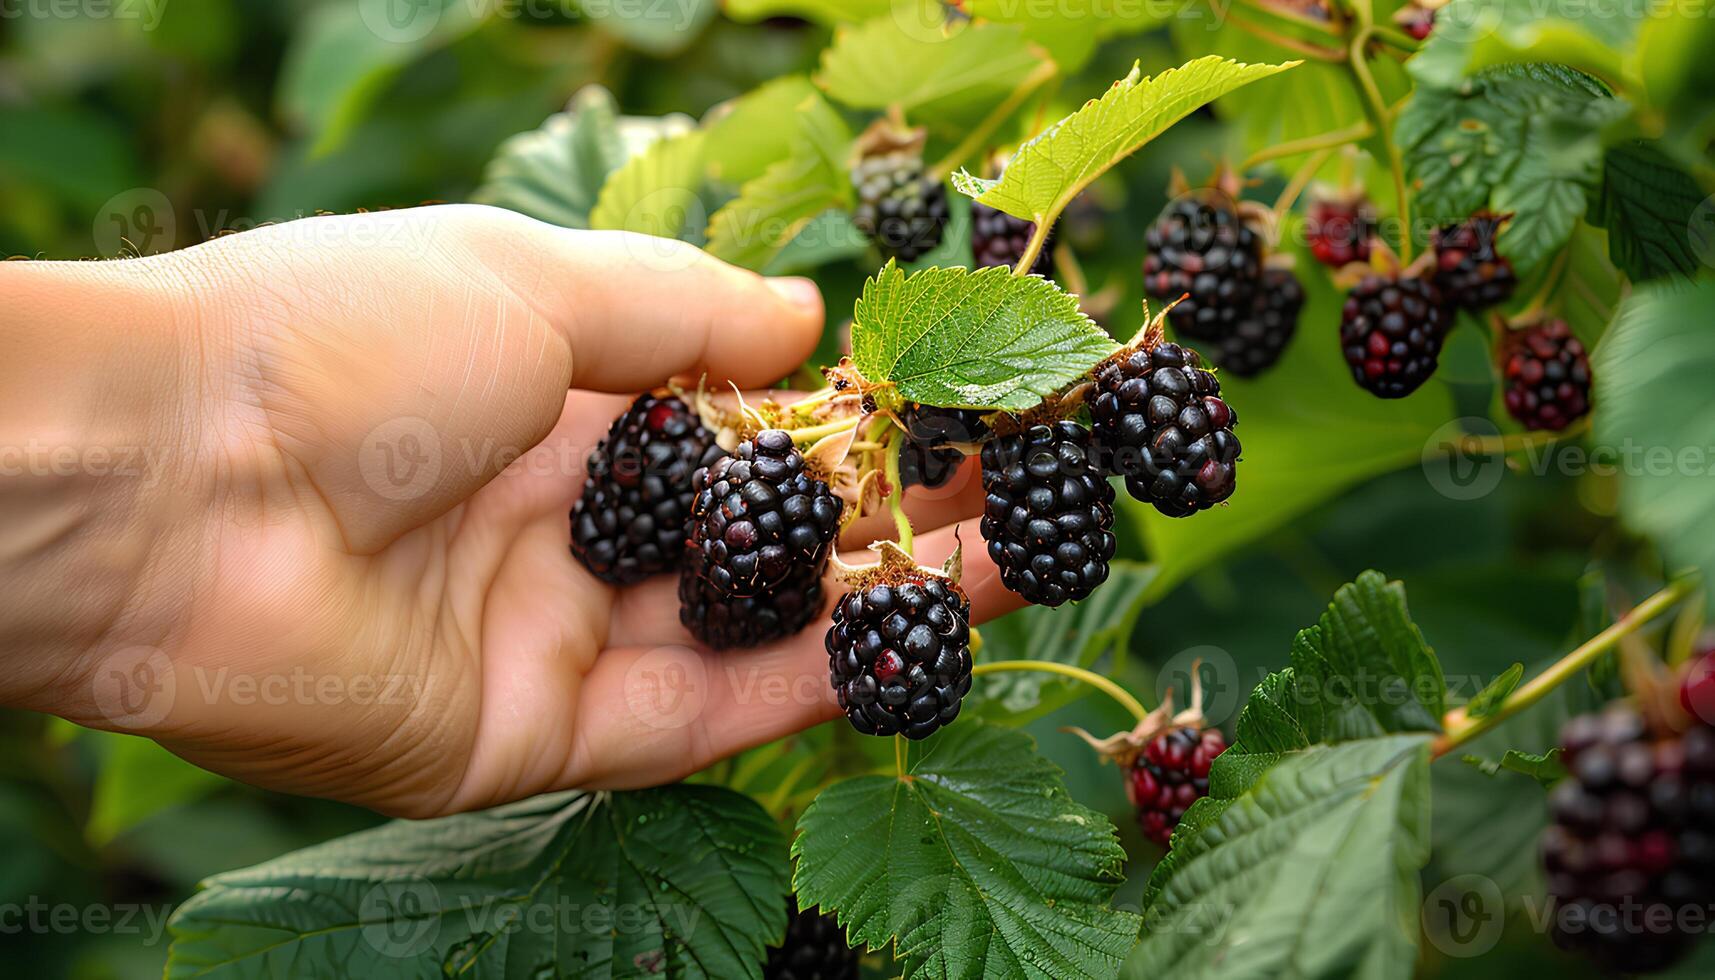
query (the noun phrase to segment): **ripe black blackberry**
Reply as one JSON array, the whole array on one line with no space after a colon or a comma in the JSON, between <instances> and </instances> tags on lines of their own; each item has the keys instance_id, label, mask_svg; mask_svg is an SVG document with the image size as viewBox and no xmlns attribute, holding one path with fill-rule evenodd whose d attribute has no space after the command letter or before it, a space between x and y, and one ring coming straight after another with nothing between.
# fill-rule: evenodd
<instances>
[{"instance_id":1,"label":"ripe black blackberry","mask_svg":"<svg viewBox=\"0 0 1715 980\"><path fill-rule=\"evenodd\" d=\"M1687 951L1695 936L1684 931L1682 912L1694 906L1700 913L1715 895L1715 741L1715 729L1697 725L1680 738L1652 739L1642 718L1629 706L1616 705L1601 714L1575 717L1562 729L1562 760L1570 773L1550 794L1552 822L1540 841L1549 894L1555 904L1552 937L1559 946L1582 953L1607 970L1631 973L1656 971L1671 965Z\"/></svg>"},{"instance_id":2,"label":"ripe black blackberry","mask_svg":"<svg viewBox=\"0 0 1715 980\"><path fill-rule=\"evenodd\" d=\"M1436 266L1435 281L1445 300L1452 305L1474 312L1498 305L1510 298L1518 282L1511 262L1496 251L1496 241L1501 225L1508 217L1483 212L1462 223L1441 228L1435 235Z\"/></svg>"},{"instance_id":3,"label":"ripe black blackberry","mask_svg":"<svg viewBox=\"0 0 1715 980\"><path fill-rule=\"evenodd\" d=\"M933 448L953 443L979 443L988 437L990 429L983 420L989 412L983 409L947 408L909 403L901 413L901 420L910 439L923 446Z\"/></svg>"},{"instance_id":4,"label":"ripe black blackberry","mask_svg":"<svg viewBox=\"0 0 1715 980\"><path fill-rule=\"evenodd\" d=\"M926 489L936 489L946 485L956 474L965 457L959 450L952 448L931 448L907 439L900 452L900 481L905 488L920 486Z\"/></svg>"},{"instance_id":5,"label":"ripe black blackberry","mask_svg":"<svg viewBox=\"0 0 1715 980\"><path fill-rule=\"evenodd\" d=\"M1382 398L1402 398L1419 388L1436 370L1440 352L1453 319L1438 288L1430 280L1419 277L1368 275L1348 295L1343 308L1340 335L1342 350L1357 384Z\"/></svg>"},{"instance_id":6,"label":"ripe black blackberry","mask_svg":"<svg viewBox=\"0 0 1715 980\"><path fill-rule=\"evenodd\" d=\"M1232 332L1251 311L1253 294L1261 277L1262 241L1243 220L1230 199L1221 194L1213 192L1181 197L1170 203L1146 234L1147 255L1143 263L1144 287L1150 298L1168 304L1190 294L1172 310L1168 317L1177 334L1189 339L1217 340Z\"/></svg>"},{"instance_id":7,"label":"ripe black blackberry","mask_svg":"<svg viewBox=\"0 0 1715 980\"><path fill-rule=\"evenodd\" d=\"M859 952L847 945L844 933L834 916L821 914L814 909L799 910L789 901L791 912L782 946L771 948L764 966L764 980L856 980L859 976Z\"/></svg>"},{"instance_id":8,"label":"ripe black blackberry","mask_svg":"<svg viewBox=\"0 0 1715 980\"><path fill-rule=\"evenodd\" d=\"M696 470L721 456L713 434L680 398L644 393L613 422L607 434L587 459L587 476L583 492L571 511L571 552L602 581L623 585L679 567L684 551L685 528L693 497L692 478Z\"/></svg>"},{"instance_id":9,"label":"ripe black blackberry","mask_svg":"<svg viewBox=\"0 0 1715 980\"><path fill-rule=\"evenodd\" d=\"M997 266L1014 267L1021 259L1035 230L1035 224L979 203L973 203L971 213L971 235L975 268ZM1045 242L1028 271L1050 279L1053 275L1053 264L1050 245Z\"/></svg>"},{"instance_id":10,"label":"ripe black blackberry","mask_svg":"<svg viewBox=\"0 0 1715 980\"><path fill-rule=\"evenodd\" d=\"M1320 263L1337 269L1353 262L1366 262L1370 259L1372 241L1375 231L1375 218L1363 198L1352 199L1317 199L1308 207L1305 228L1312 255Z\"/></svg>"},{"instance_id":11,"label":"ripe black blackberry","mask_svg":"<svg viewBox=\"0 0 1715 980\"><path fill-rule=\"evenodd\" d=\"M783 582L771 589L753 596L738 598L722 595L707 584L700 554L692 554L681 571L678 591L681 622L699 642L715 650L755 646L788 637L804 629L821 610L824 598L823 575L826 561L810 566L794 566Z\"/></svg>"},{"instance_id":12,"label":"ripe black blackberry","mask_svg":"<svg viewBox=\"0 0 1715 980\"><path fill-rule=\"evenodd\" d=\"M1228 747L1219 729L1199 730L1193 727L1181 726L1159 735L1148 743L1128 773L1127 792L1138 813L1138 818L1146 838L1165 848L1184 813L1197 800L1208 794L1208 779L1211 763Z\"/></svg>"},{"instance_id":13,"label":"ripe black blackberry","mask_svg":"<svg viewBox=\"0 0 1715 980\"><path fill-rule=\"evenodd\" d=\"M1211 358L1221 369L1242 377L1253 377L1276 363L1295 334L1306 298L1302 285L1290 269L1277 268L1264 270L1262 282L1255 295L1252 315L1239 322L1235 330L1219 340L1205 343Z\"/></svg>"},{"instance_id":14,"label":"ripe black blackberry","mask_svg":"<svg viewBox=\"0 0 1715 980\"><path fill-rule=\"evenodd\" d=\"M1063 421L1050 425L1038 425L1016 434L996 437L982 448L981 473L986 499L980 529L1005 587L1036 605L1055 606L1085 598L1106 579L1117 542L1112 531L1114 490L1098 467L1088 431L1074 422Z\"/></svg>"},{"instance_id":15,"label":"ripe black blackberry","mask_svg":"<svg viewBox=\"0 0 1715 980\"><path fill-rule=\"evenodd\" d=\"M922 158L909 151L896 151L862 159L851 173L860 200L853 214L853 223L875 243L884 258L896 258L903 262L912 262L941 243L949 213L945 187L924 173Z\"/></svg>"},{"instance_id":16,"label":"ripe black blackberry","mask_svg":"<svg viewBox=\"0 0 1715 980\"><path fill-rule=\"evenodd\" d=\"M1098 365L1094 373L1095 388L1086 398L1092 415L1094 440L1107 471L1125 478L1126 489L1134 498L1151 504L1168 517L1184 517L1228 499L1234 491L1241 446L1234 432L1237 416L1220 396L1220 383L1211 372L1204 369L1196 352L1165 341L1147 349L1134 350Z\"/></svg>"},{"instance_id":17,"label":"ripe black blackberry","mask_svg":"<svg viewBox=\"0 0 1715 980\"><path fill-rule=\"evenodd\" d=\"M1535 430L1560 430L1587 414L1590 408L1591 376L1589 360L1584 347L1563 320L1550 320L1510 333L1502 346L1501 371L1504 389L1503 398L1509 413L1527 428Z\"/></svg>"},{"instance_id":18,"label":"ripe black blackberry","mask_svg":"<svg viewBox=\"0 0 1715 980\"><path fill-rule=\"evenodd\" d=\"M695 474L688 547L698 554L701 578L718 595L735 598L758 596L781 587L797 568L819 568L838 529L842 506L826 482L810 475L789 433L782 430L765 430Z\"/></svg>"},{"instance_id":19,"label":"ripe black blackberry","mask_svg":"<svg viewBox=\"0 0 1715 980\"><path fill-rule=\"evenodd\" d=\"M857 587L834 608L832 625L826 636L831 681L841 706L855 730L868 735L900 735L921 740L956 718L971 684L969 601L961 589L949 580L927 574Z\"/></svg>"}]
</instances>

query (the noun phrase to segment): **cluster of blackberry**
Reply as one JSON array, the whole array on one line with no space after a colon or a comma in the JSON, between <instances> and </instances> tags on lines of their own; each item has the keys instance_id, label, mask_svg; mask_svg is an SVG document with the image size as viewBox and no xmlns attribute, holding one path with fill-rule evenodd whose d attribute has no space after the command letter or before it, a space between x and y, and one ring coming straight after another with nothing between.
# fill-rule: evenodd
<instances>
[{"instance_id":1,"label":"cluster of blackberry","mask_svg":"<svg viewBox=\"0 0 1715 980\"><path fill-rule=\"evenodd\" d=\"M1127 793L1136 810L1145 837L1164 848L1168 846L1174 830L1190 805L1208 794L1210 765L1228 747L1219 729L1200 730L1183 725L1160 735L1149 742L1127 773Z\"/></svg>"},{"instance_id":2,"label":"cluster of blackberry","mask_svg":"<svg viewBox=\"0 0 1715 980\"><path fill-rule=\"evenodd\" d=\"M790 911L786 935L780 947L771 948L763 969L764 980L859 980L859 953L847 945L843 931L833 916L821 914L814 909L800 910L794 904Z\"/></svg>"},{"instance_id":3,"label":"cluster of blackberry","mask_svg":"<svg viewBox=\"0 0 1715 980\"><path fill-rule=\"evenodd\" d=\"M925 174L922 158L912 151L899 150L863 158L853 169L851 178L857 190L858 202L852 216L853 222L876 246L884 258L896 258L902 262L914 261L935 248L942 240L949 215L946 189L940 182Z\"/></svg>"}]
</instances>

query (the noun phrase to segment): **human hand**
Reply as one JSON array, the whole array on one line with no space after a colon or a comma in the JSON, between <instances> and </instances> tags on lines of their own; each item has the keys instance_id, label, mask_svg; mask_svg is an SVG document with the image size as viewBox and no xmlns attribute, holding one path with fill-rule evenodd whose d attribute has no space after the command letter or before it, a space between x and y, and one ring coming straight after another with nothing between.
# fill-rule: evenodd
<instances>
[{"instance_id":1,"label":"human hand","mask_svg":"<svg viewBox=\"0 0 1715 980\"><path fill-rule=\"evenodd\" d=\"M563 231L495 208L451 206L306 219L222 238L179 253L120 263L9 263L12 338L56 349L36 375L81 377L66 405L0 404L15 433L50 431L85 458L92 441L152 447L160 464L149 479L73 477L79 513L108 534L48 533L66 522L66 507L14 486L0 501L13 529L0 576L34 604L0 623L8 647L31 664L6 691L8 703L56 712L82 724L146 734L194 763L245 781L418 817L478 808L564 787L626 788L670 782L740 750L836 717L820 620L790 641L719 655L698 648L679 622L671 575L619 590L597 581L570 556L568 511L584 485L584 458L635 393L677 376L761 387L792 371L813 351L824 320L819 292L805 279L764 280L677 243L617 233ZM954 548L954 523L981 510L974 460L948 489L910 499L921 561L937 563ZM980 547L967 550L964 581L977 622L1016 606ZM841 544L849 551L887 533L863 522ZM123 342L100 336L129 324Z\"/></svg>"}]
</instances>

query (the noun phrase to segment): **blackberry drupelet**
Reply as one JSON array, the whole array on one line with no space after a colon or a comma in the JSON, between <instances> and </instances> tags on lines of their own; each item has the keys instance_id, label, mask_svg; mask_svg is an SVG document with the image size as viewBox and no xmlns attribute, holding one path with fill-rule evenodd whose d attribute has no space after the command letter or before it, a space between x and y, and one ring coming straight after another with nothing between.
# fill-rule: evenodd
<instances>
[{"instance_id":1,"label":"blackberry drupelet","mask_svg":"<svg viewBox=\"0 0 1715 980\"><path fill-rule=\"evenodd\" d=\"M1021 433L996 437L984 446L981 457L982 484L987 495L980 530L1006 587L1036 605L1055 606L1084 598L1106 579L1117 542L1112 531L1114 490L1096 464L1090 433L1074 422L1063 421L1050 425L1036 425Z\"/></svg>"},{"instance_id":2,"label":"blackberry drupelet","mask_svg":"<svg viewBox=\"0 0 1715 980\"><path fill-rule=\"evenodd\" d=\"M997 266L1014 267L1022 258L1035 227L1034 223L979 203L973 203L971 213L971 235L975 268ZM1053 264L1050 244L1053 236L1050 232L1049 242L1045 242L1028 272L1048 278L1053 277Z\"/></svg>"},{"instance_id":3,"label":"blackberry drupelet","mask_svg":"<svg viewBox=\"0 0 1715 980\"><path fill-rule=\"evenodd\" d=\"M1183 517L1227 500L1234 491L1241 446L1233 430L1237 423L1236 414L1220 396L1220 384L1194 351L1164 341L1151 348L1132 351L1100 364L1094 372L1095 388L1088 396L1095 442L1107 472L1124 477L1127 490L1135 499L1152 504L1166 516Z\"/></svg>"},{"instance_id":4,"label":"blackberry drupelet","mask_svg":"<svg viewBox=\"0 0 1715 980\"><path fill-rule=\"evenodd\" d=\"M782 945L771 949L764 965L764 980L859 980L859 952L847 945L844 933L834 916L821 914L814 909L798 910L794 908L789 917L786 935Z\"/></svg>"},{"instance_id":5,"label":"blackberry drupelet","mask_svg":"<svg viewBox=\"0 0 1715 980\"><path fill-rule=\"evenodd\" d=\"M715 650L757 646L794 635L808 626L821 610L825 594L822 576L826 562L811 566L794 566L784 581L768 591L744 599L721 595L705 582L700 555L692 554L681 571L678 591L681 622L699 642Z\"/></svg>"},{"instance_id":6,"label":"blackberry drupelet","mask_svg":"<svg viewBox=\"0 0 1715 980\"><path fill-rule=\"evenodd\" d=\"M1314 258L1322 264L1337 269L1353 262L1366 262L1370 259L1372 238L1375 232L1375 219L1367 204L1360 199L1354 200L1321 199L1312 202L1307 210L1305 232Z\"/></svg>"},{"instance_id":7,"label":"blackberry drupelet","mask_svg":"<svg viewBox=\"0 0 1715 980\"><path fill-rule=\"evenodd\" d=\"M613 422L605 438L588 457L586 486L570 513L572 553L602 581L622 585L679 567L684 553L685 528L693 497L692 478L696 470L721 456L713 434L680 398L644 393Z\"/></svg>"},{"instance_id":8,"label":"blackberry drupelet","mask_svg":"<svg viewBox=\"0 0 1715 980\"><path fill-rule=\"evenodd\" d=\"M1684 931L1683 912L1694 907L1700 914L1715 897L1715 728L1697 724L1679 738L1652 739L1642 718L1628 705L1616 705L1601 714L1575 717L1562 729L1562 760L1570 774L1550 792L1551 825L1543 833L1541 847L1550 898L1554 901L1553 940L1562 948L1579 952L1609 971L1639 973L1665 969L1685 954L1698 935Z\"/></svg>"},{"instance_id":9,"label":"blackberry drupelet","mask_svg":"<svg viewBox=\"0 0 1715 980\"><path fill-rule=\"evenodd\" d=\"M826 636L831 681L841 706L855 730L868 735L900 735L921 740L956 718L971 684L969 601L961 589L949 580L925 575L853 589L834 609L832 625Z\"/></svg>"},{"instance_id":10,"label":"blackberry drupelet","mask_svg":"<svg viewBox=\"0 0 1715 980\"><path fill-rule=\"evenodd\" d=\"M838 529L842 506L826 482L811 476L789 433L778 429L763 431L695 475L688 547L698 554L701 579L718 595L735 598L753 597L778 588L788 580L796 568L819 568Z\"/></svg>"},{"instance_id":11,"label":"blackberry drupelet","mask_svg":"<svg viewBox=\"0 0 1715 980\"><path fill-rule=\"evenodd\" d=\"M1349 293L1343 308L1340 337L1343 353L1357 384L1382 398L1399 398L1414 392L1435 372L1443 344L1454 319L1435 283L1423 278L1369 275Z\"/></svg>"},{"instance_id":12,"label":"blackberry drupelet","mask_svg":"<svg viewBox=\"0 0 1715 980\"><path fill-rule=\"evenodd\" d=\"M965 457L959 450L947 447L930 448L908 439L900 449L900 481L905 488L920 486L926 489L936 489L946 485L956 474Z\"/></svg>"},{"instance_id":13,"label":"blackberry drupelet","mask_svg":"<svg viewBox=\"0 0 1715 980\"><path fill-rule=\"evenodd\" d=\"M1518 282L1511 262L1496 251L1496 239L1505 217L1484 212L1462 223L1441 228L1435 235L1436 268L1435 281L1447 303L1474 312L1504 303L1510 298Z\"/></svg>"},{"instance_id":14,"label":"blackberry drupelet","mask_svg":"<svg viewBox=\"0 0 1715 980\"><path fill-rule=\"evenodd\" d=\"M858 203L853 215L853 223L873 241L884 257L910 263L935 248L942 240L949 213L944 185L925 174L921 158L907 150L862 159L853 170L852 179L857 189Z\"/></svg>"},{"instance_id":15,"label":"blackberry drupelet","mask_svg":"<svg viewBox=\"0 0 1715 980\"><path fill-rule=\"evenodd\" d=\"M1184 813L1194 802L1208 794L1208 779L1211 762L1228 748L1219 729L1199 730L1184 725L1164 733L1151 740L1128 773L1127 792L1137 811L1145 837L1165 848Z\"/></svg>"},{"instance_id":16,"label":"blackberry drupelet","mask_svg":"<svg viewBox=\"0 0 1715 980\"><path fill-rule=\"evenodd\" d=\"M948 408L909 403L901 413L901 420L910 439L923 446L933 448L953 443L978 443L989 437L990 429L982 419L990 412L984 409Z\"/></svg>"},{"instance_id":17,"label":"blackberry drupelet","mask_svg":"<svg viewBox=\"0 0 1715 980\"><path fill-rule=\"evenodd\" d=\"M1510 414L1528 429L1561 431L1590 410L1591 380L1590 364L1584 347L1563 320L1549 320L1533 326L1510 332L1503 345L1500 359L1504 402Z\"/></svg>"},{"instance_id":18,"label":"blackberry drupelet","mask_svg":"<svg viewBox=\"0 0 1715 980\"><path fill-rule=\"evenodd\" d=\"M1224 338L1206 343L1211 359L1223 370L1241 377L1252 377L1275 365L1295 334L1306 298L1302 285L1290 269L1280 268L1264 270L1262 283L1255 296L1252 315L1240 322L1235 330Z\"/></svg>"},{"instance_id":19,"label":"blackberry drupelet","mask_svg":"<svg viewBox=\"0 0 1715 980\"><path fill-rule=\"evenodd\" d=\"M1183 338L1217 340L1232 332L1241 320L1250 314L1253 295L1261 276L1262 240L1244 222L1228 197L1216 193L1182 197L1170 203L1146 234L1147 255L1143 264L1144 286L1150 298L1169 304L1188 294L1169 314L1170 323Z\"/></svg>"}]
</instances>

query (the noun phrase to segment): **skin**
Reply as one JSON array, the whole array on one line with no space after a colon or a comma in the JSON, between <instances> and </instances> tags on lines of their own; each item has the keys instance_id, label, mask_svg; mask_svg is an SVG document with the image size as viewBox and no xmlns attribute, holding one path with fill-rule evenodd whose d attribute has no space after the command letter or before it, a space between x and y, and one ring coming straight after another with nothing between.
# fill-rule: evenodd
<instances>
[{"instance_id":1,"label":"skin","mask_svg":"<svg viewBox=\"0 0 1715 980\"><path fill-rule=\"evenodd\" d=\"M197 765L271 789L345 800L398 816L425 817L478 808L561 788L637 788L676 780L739 751L836 718L820 621L787 642L717 655L699 648L680 624L671 576L619 590L595 580L570 556L568 511L584 483L584 460L633 393L676 378L760 388L789 373L810 355L825 325L821 296L807 279L762 279L681 244L620 233L568 231L489 207L444 206L290 221L157 257L108 262L0 262L0 570L0 649L7 658L0 703L152 738ZM963 540L964 581L977 623L1017 607L983 550L973 519L983 500L972 460L948 489L907 495L922 563L937 565ZM847 562L867 562L863 546L892 532L887 519L866 520L840 543Z\"/></svg>"}]
</instances>

